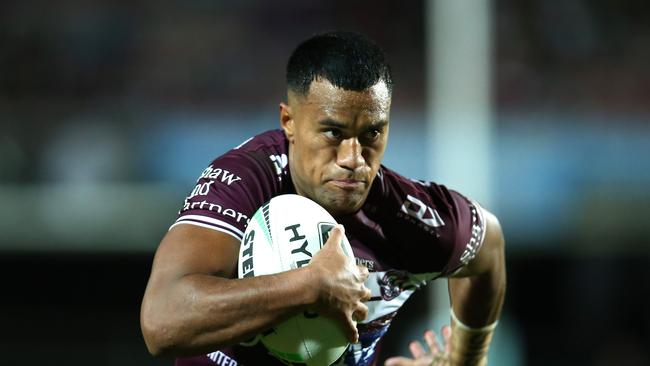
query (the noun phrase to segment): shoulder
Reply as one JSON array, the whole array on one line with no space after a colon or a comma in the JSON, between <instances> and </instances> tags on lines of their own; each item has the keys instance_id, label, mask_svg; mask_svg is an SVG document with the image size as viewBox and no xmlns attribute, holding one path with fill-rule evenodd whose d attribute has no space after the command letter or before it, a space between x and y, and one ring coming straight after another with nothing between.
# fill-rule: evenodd
<instances>
[{"instance_id":1,"label":"shoulder","mask_svg":"<svg viewBox=\"0 0 650 366\"><path fill-rule=\"evenodd\" d=\"M265 176L273 180L285 174L288 163L287 152L288 148L286 138L284 134L281 130L271 130L252 137L246 140L234 148L213 160L212 164L208 167L202 176L208 173L225 169L245 175L251 175L262 180Z\"/></svg>"},{"instance_id":2,"label":"shoulder","mask_svg":"<svg viewBox=\"0 0 650 366\"><path fill-rule=\"evenodd\" d=\"M250 138L244 141L240 144L227 152L217 159L225 157L232 157L241 159L253 156L256 157L264 157L271 163L276 160L275 157L284 155L286 156L288 149L287 140L285 134L280 130L270 130Z\"/></svg>"},{"instance_id":3,"label":"shoulder","mask_svg":"<svg viewBox=\"0 0 650 366\"><path fill-rule=\"evenodd\" d=\"M439 237L441 232L447 232L456 228L459 214L469 201L463 196L443 185L434 182L408 178L392 170L382 166L377 178L378 182L369 200L380 207L382 211L394 212L398 222L402 221L413 224L417 229Z\"/></svg>"},{"instance_id":4,"label":"shoulder","mask_svg":"<svg viewBox=\"0 0 650 366\"><path fill-rule=\"evenodd\" d=\"M373 184L372 195L368 198L380 202L384 202L388 201L402 205L410 206L414 205L418 206L423 202L429 202L436 205L440 209L445 209L448 204L458 198L456 192L450 190L445 186L432 181L428 181L408 178L382 165Z\"/></svg>"},{"instance_id":5,"label":"shoulder","mask_svg":"<svg viewBox=\"0 0 650 366\"><path fill-rule=\"evenodd\" d=\"M267 131L248 140L215 159L211 163L199 176L190 194L186 197L175 224L192 224L211 228L228 233L240 240L247 223L258 208L272 197L285 191L289 185L286 151L287 147L282 131Z\"/></svg>"},{"instance_id":6,"label":"shoulder","mask_svg":"<svg viewBox=\"0 0 650 366\"><path fill-rule=\"evenodd\" d=\"M403 242L409 242L403 245L410 248L413 253L422 254L413 260L413 269L419 272L433 268L443 274L451 273L468 261L479 247L485 222L478 204L460 193L435 182L407 178L387 168L382 166L368 203L370 209L374 208L376 215L384 224L384 231Z\"/></svg>"},{"instance_id":7,"label":"shoulder","mask_svg":"<svg viewBox=\"0 0 650 366\"><path fill-rule=\"evenodd\" d=\"M231 151L248 152L252 152L270 150L281 150L286 152L287 144L287 140L283 131L279 129L267 131L252 137L246 140L231 150Z\"/></svg>"}]
</instances>

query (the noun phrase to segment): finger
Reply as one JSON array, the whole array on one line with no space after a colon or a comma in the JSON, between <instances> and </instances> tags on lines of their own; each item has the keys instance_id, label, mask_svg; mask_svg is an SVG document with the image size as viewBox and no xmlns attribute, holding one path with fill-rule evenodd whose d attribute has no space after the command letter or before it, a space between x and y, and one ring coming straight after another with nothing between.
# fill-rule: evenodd
<instances>
[{"instance_id":1,"label":"finger","mask_svg":"<svg viewBox=\"0 0 650 366\"><path fill-rule=\"evenodd\" d=\"M357 265L360 275L361 281L365 282L369 276L369 271L367 267L363 265Z\"/></svg>"},{"instance_id":2,"label":"finger","mask_svg":"<svg viewBox=\"0 0 650 366\"><path fill-rule=\"evenodd\" d=\"M370 290L364 286L363 287L363 293L361 296L360 300L363 301L367 301L371 300L372 296L371 290Z\"/></svg>"},{"instance_id":3,"label":"finger","mask_svg":"<svg viewBox=\"0 0 650 366\"><path fill-rule=\"evenodd\" d=\"M367 318L368 312L368 307L364 304L360 302L357 304L357 308L353 314L353 319L358 322L363 320Z\"/></svg>"},{"instance_id":4,"label":"finger","mask_svg":"<svg viewBox=\"0 0 650 366\"><path fill-rule=\"evenodd\" d=\"M412 341L409 345L409 349L414 357L416 359L421 357L425 355L426 353L422 347L419 341Z\"/></svg>"},{"instance_id":5,"label":"finger","mask_svg":"<svg viewBox=\"0 0 650 366\"><path fill-rule=\"evenodd\" d=\"M442 328L441 332L443 337L445 353L449 354L450 352L451 340L451 336L452 332L451 327L447 325Z\"/></svg>"},{"instance_id":6,"label":"finger","mask_svg":"<svg viewBox=\"0 0 650 366\"><path fill-rule=\"evenodd\" d=\"M389 358L385 361L384 366L411 366L415 365L414 360L409 359L405 357L393 357Z\"/></svg>"},{"instance_id":7,"label":"finger","mask_svg":"<svg viewBox=\"0 0 650 366\"><path fill-rule=\"evenodd\" d=\"M341 225L336 225L330 232L330 234L328 240L327 240L325 245L327 245L333 243L338 247L343 237L345 230L343 226Z\"/></svg>"},{"instance_id":8,"label":"finger","mask_svg":"<svg viewBox=\"0 0 650 366\"><path fill-rule=\"evenodd\" d=\"M354 322L352 318L352 314L349 315L351 316L346 316L344 319L344 333L349 342L354 343L358 343L358 338L359 336L358 331L356 327L356 323Z\"/></svg>"},{"instance_id":9,"label":"finger","mask_svg":"<svg viewBox=\"0 0 650 366\"><path fill-rule=\"evenodd\" d=\"M426 341L432 354L436 354L440 352L440 348L436 335L433 331L429 330L426 330L424 334L425 341Z\"/></svg>"}]
</instances>

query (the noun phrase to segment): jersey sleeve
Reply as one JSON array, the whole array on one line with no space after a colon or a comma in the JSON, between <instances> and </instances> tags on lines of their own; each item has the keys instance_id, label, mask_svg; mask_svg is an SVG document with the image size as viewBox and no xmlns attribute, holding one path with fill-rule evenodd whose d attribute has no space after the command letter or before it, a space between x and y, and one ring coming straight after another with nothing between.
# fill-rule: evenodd
<instances>
[{"instance_id":1,"label":"jersey sleeve","mask_svg":"<svg viewBox=\"0 0 650 366\"><path fill-rule=\"evenodd\" d=\"M271 197L272 191L276 188L274 172L269 169L269 164L263 159L263 155L234 149L213 161L200 175L193 190L185 199L177 220L172 226L183 224L190 224L208 228L226 233L241 241L246 227L250 219L258 208Z\"/></svg>"},{"instance_id":2,"label":"jersey sleeve","mask_svg":"<svg viewBox=\"0 0 650 366\"><path fill-rule=\"evenodd\" d=\"M454 273L471 262L478 253L483 244L486 228L486 224L481 207L477 202L472 200L453 190L448 190L449 196L453 202L452 205L453 211L449 212L455 216L455 220L454 225L448 228L450 233L449 239L453 244L453 249L448 262L443 270L443 274L450 275Z\"/></svg>"},{"instance_id":3,"label":"jersey sleeve","mask_svg":"<svg viewBox=\"0 0 650 366\"><path fill-rule=\"evenodd\" d=\"M385 168L382 177L382 193L381 211L386 215L383 220L387 225L385 231L391 242L398 242L403 251L401 265L412 273L432 273L438 276L449 276L470 262L478 253L483 243L485 231L485 222L480 205L463 195L442 185L434 183L407 179Z\"/></svg>"}]
</instances>

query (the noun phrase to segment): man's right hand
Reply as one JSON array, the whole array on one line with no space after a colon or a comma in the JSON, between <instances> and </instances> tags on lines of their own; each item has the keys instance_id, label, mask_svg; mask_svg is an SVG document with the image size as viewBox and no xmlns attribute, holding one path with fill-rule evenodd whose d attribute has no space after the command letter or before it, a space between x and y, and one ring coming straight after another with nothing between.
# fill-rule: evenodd
<instances>
[{"instance_id":1,"label":"man's right hand","mask_svg":"<svg viewBox=\"0 0 650 366\"><path fill-rule=\"evenodd\" d=\"M332 231L328 240L319 252L315 254L308 267L313 275L318 295L314 311L338 321L342 324L344 332L349 341L353 343L358 342L358 333L355 322L365 319L368 313L368 308L363 302L369 300L371 296L370 290L363 285L369 274L367 267L356 265L353 259L346 256L340 245L344 235L343 225L337 225Z\"/></svg>"}]
</instances>

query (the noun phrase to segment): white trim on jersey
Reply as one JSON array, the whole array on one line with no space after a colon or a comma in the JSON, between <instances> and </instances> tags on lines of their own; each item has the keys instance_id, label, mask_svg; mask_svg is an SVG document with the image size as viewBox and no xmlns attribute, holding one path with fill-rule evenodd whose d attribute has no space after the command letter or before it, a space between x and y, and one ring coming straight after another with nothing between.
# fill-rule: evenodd
<instances>
[{"instance_id":1,"label":"white trim on jersey","mask_svg":"<svg viewBox=\"0 0 650 366\"><path fill-rule=\"evenodd\" d=\"M478 254L484 243L487 227L484 214L483 209L476 201L470 200L471 209L472 211L472 222L470 238L463 251L460 257L461 267L467 266ZM458 270L452 273L453 276Z\"/></svg>"},{"instance_id":2,"label":"white trim on jersey","mask_svg":"<svg viewBox=\"0 0 650 366\"><path fill-rule=\"evenodd\" d=\"M240 230L232 225L220 220L204 216L198 215L186 215L178 218L175 224L170 227L170 228L179 223L188 223L199 224L195 221L198 221L204 225L196 225L201 226L212 228L216 230L226 232L232 235L240 241L243 237L244 233Z\"/></svg>"},{"instance_id":3,"label":"white trim on jersey","mask_svg":"<svg viewBox=\"0 0 650 366\"><path fill-rule=\"evenodd\" d=\"M200 221L205 223L223 227L231 230L239 236L243 238L244 232L240 230L236 227L224 221L205 216L199 215L185 215L178 218L177 221L178 222L186 219Z\"/></svg>"},{"instance_id":4,"label":"white trim on jersey","mask_svg":"<svg viewBox=\"0 0 650 366\"><path fill-rule=\"evenodd\" d=\"M243 238L239 237L234 233L226 229L225 229L207 224L200 223L193 221L185 220L187 221L180 221L173 224L169 229L170 230L174 227L181 224L186 224L203 227L228 234L233 237L239 241L243 240L241 239Z\"/></svg>"},{"instance_id":5,"label":"white trim on jersey","mask_svg":"<svg viewBox=\"0 0 650 366\"><path fill-rule=\"evenodd\" d=\"M480 221L481 219L482 227L482 233L480 241L480 248L483 245L487 229L487 223L485 220L484 210L482 206L476 201L475 200L471 200L472 204L476 207L478 214Z\"/></svg>"}]
</instances>

